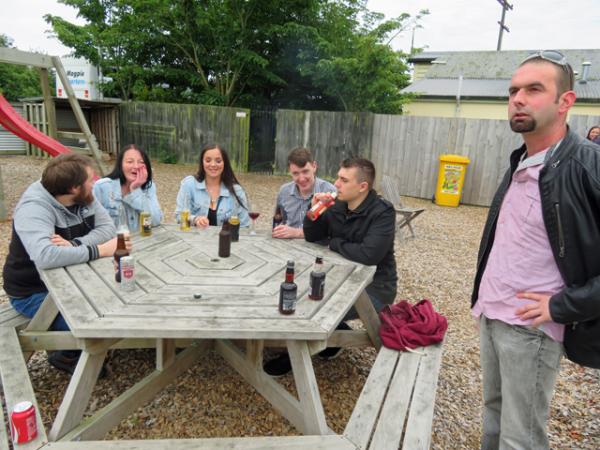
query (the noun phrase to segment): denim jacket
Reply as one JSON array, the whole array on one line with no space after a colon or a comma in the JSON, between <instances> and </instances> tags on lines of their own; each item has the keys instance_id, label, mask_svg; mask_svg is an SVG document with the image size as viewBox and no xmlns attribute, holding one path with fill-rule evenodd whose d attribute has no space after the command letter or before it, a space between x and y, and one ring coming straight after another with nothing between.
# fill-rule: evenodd
<instances>
[{"instance_id":1,"label":"denim jacket","mask_svg":"<svg viewBox=\"0 0 600 450\"><path fill-rule=\"evenodd\" d=\"M120 179L102 178L94 184L93 191L96 198L108 212L116 226L118 226L120 205L123 204L127 218L129 228L132 232L139 231L139 214L143 209L145 203L151 215L152 226L158 226L161 222L163 215L157 198L155 182L153 180L150 187L145 190L138 188L129 193L122 198Z\"/></svg>"},{"instance_id":2,"label":"denim jacket","mask_svg":"<svg viewBox=\"0 0 600 450\"><path fill-rule=\"evenodd\" d=\"M193 176L188 176L183 179L177 196L175 213L177 221L179 222L179 213L185 208L186 198L189 202L190 218L191 222L198 216L203 216L207 217L210 206L210 196L206 188L205 181L200 182ZM247 207L248 202L243 188L239 185L234 185L234 189L242 204L241 206L223 183L221 184L217 210L217 224L220 225L236 212L240 220L240 226L245 227L249 226L249 217Z\"/></svg>"}]
</instances>

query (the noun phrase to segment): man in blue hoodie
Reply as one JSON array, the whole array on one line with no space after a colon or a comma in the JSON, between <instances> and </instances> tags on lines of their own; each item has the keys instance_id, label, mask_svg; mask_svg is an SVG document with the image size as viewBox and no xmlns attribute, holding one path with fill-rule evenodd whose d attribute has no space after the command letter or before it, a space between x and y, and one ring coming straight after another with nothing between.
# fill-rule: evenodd
<instances>
[{"instance_id":1,"label":"man in blue hoodie","mask_svg":"<svg viewBox=\"0 0 600 450\"><path fill-rule=\"evenodd\" d=\"M49 293L39 274L37 269L47 269L81 263L107 256L112 256L116 248L116 232L113 222L107 212L92 196L93 172L90 158L76 154L68 154L52 159L43 171L42 178L29 186L17 204L13 218L12 236L3 272L3 288L9 296L13 308L27 317L33 317ZM61 370L73 373L80 351L60 351L51 353L48 358L50 363ZM69 329L63 317L59 314L52 325L50 330L65 331Z\"/></svg>"}]
</instances>

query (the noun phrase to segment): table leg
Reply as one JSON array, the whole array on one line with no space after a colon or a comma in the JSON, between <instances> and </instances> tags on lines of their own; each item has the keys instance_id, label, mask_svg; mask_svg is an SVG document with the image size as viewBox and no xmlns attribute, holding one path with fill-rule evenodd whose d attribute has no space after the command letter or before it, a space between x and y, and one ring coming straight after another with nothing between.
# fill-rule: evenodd
<instances>
[{"instance_id":1,"label":"table leg","mask_svg":"<svg viewBox=\"0 0 600 450\"><path fill-rule=\"evenodd\" d=\"M25 329L27 331L44 331L48 330L59 312L50 294L48 294L42 303L40 307Z\"/></svg>"},{"instance_id":2,"label":"table leg","mask_svg":"<svg viewBox=\"0 0 600 450\"><path fill-rule=\"evenodd\" d=\"M51 294L48 294L42 303L40 307L25 329L24 331L44 331L48 330L59 312L59 311L52 298L51 299ZM25 361L27 362L34 352L25 352L23 353Z\"/></svg>"},{"instance_id":3,"label":"table leg","mask_svg":"<svg viewBox=\"0 0 600 450\"><path fill-rule=\"evenodd\" d=\"M96 354L92 355L86 351L82 351L80 358L70 382L48 437L50 441L56 441L80 423L94 388L103 363L107 353L107 349Z\"/></svg>"},{"instance_id":4,"label":"table leg","mask_svg":"<svg viewBox=\"0 0 600 450\"><path fill-rule=\"evenodd\" d=\"M249 364L256 369L262 371L263 363L263 357L264 341L260 340L247 340L246 343L246 359Z\"/></svg>"},{"instance_id":5,"label":"table leg","mask_svg":"<svg viewBox=\"0 0 600 450\"><path fill-rule=\"evenodd\" d=\"M354 306L367 331L372 343L378 351L381 347L381 341L379 336L380 320L366 292L364 290L360 295Z\"/></svg>"},{"instance_id":6,"label":"table leg","mask_svg":"<svg viewBox=\"0 0 600 450\"><path fill-rule=\"evenodd\" d=\"M216 348L220 355L250 384L282 415L295 427L302 433L306 435L319 434L333 434L333 431L327 428L324 419L320 425L324 431L320 433L315 432L315 426L307 426L307 422L311 423L318 422L317 420L307 421L305 417L306 410L299 401L290 394L283 386L278 383L271 377L264 373L261 367L257 367L251 364L247 359L247 355L244 355L237 347L227 340L216 340ZM306 352L308 352L306 343L303 343ZM318 416L314 412L312 416Z\"/></svg>"},{"instance_id":7,"label":"table leg","mask_svg":"<svg viewBox=\"0 0 600 450\"><path fill-rule=\"evenodd\" d=\"M287 346L292 366L296 386L305 422L305 426L309 434L316 434L323 435L328 433L328 429L324 411L320 396L309 349L308 343L304 341L287 341Z\"/></svg>"},{"instance_id":8,"label":"table leg","mask_svg":"<svg viewBox=\"0 0 600 450\"><path fill-rule=\"evenodd\" d=\"M175 360L175 339L157 339L156 344L156 366L157 370L161 371L170 366Z\"/></svg>"}]
</instances>

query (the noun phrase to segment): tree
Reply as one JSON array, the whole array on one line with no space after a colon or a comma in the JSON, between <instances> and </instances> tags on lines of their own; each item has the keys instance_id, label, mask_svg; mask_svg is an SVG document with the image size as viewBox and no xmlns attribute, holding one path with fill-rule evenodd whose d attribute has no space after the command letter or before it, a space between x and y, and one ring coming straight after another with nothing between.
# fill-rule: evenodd
<instances>
[{"instance_id":1,"label":"tree","mask_svg":"<svg viewBox=\"0 0 600 450\"><path fill-rule=\"evenodd\" d=\"M407 13L385 22L382 14L370 12L366 6L366 0L349 0L328 3L323 11L323 24L309 41L314 43L315 47L301 54L300 72L309 77L315 85L320 87L324 93L337 101L339 109L350 111L369 111L379 113L400 113L408 98L399 91L410 83L406 61L407 55L393 50L389 44L394 37L422 18L429 11L423 10L412 20Z\"/></svg>"},{"instance_id":2,"label":"tree","mask_svg":"<svg viewBox=\"0 0 600 450\"><path fill-rule=\"evenodd\" d=\"M46 15L60 41L75 50L75 54L99 65L106 76L113 80L102 88L106 94L128 99L186 102L231 106L267 106L344 110L364 110L376 112L400 112L404 99L399 90L408 84L405 55L391 49L389 42L394 35L404 30L411 20L407 14L385 22L382 15L369 12L364 0L59 0L76 8L87 23L79 27L55 16Z\"/></svg>"},{"instance_id":3,"label":"tree","mask_svg":"<svg viewBox=\"0 0 600 450\"><path fill-rule=\"evenodd\" d=\"M23 97L28 97L39 96L42 94L41 89L39 73L34 68L18 65L0 63L0 92L8 101L16 101ZM13 40L4 34L0 34L0 47L13 47Z\"/></svg>"},{"instance_id":4,"label":"tree","mask_svg":"<svg viewBox=\"0 0 600 450\"><path fill-rule=\"evenodd\" d=\"M82 57L100 67L105 77L111 80L100 87L106 95L111 95L127 99L139 97L150 99L156 72L161 72L160 64L155 64L163 51L155 35L146 32L153 17L151 11L159 10L165 0L143 1L97 0L59 0L63 3L78 9L78 15L86 20L86 24L80 26L71 23L57 16L46 15L45 19L52 27L55 34L63 44L74 49L75 57Z\"/></svg>"}]
</instances>

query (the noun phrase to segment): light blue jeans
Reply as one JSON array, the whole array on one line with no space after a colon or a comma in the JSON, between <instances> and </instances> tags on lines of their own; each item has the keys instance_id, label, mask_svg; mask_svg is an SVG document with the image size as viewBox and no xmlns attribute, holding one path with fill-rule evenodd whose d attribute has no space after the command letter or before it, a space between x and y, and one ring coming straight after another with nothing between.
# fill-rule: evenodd
<instances>
[{"instance_id":1,"label":"light blue jeans","mask_svg":"<svg viewBox=\"0 0 600 450\"><path fill-rule=\"evenodd\" d=\"M563 344L554 341L538 328L510 325L498 320L491 320L482 315L480 319L480 355L483 374L483 394L484 400L482 450L511 449L550 449L546 429L550 405L563 351Z\"/></svg>"}]
</instances>

